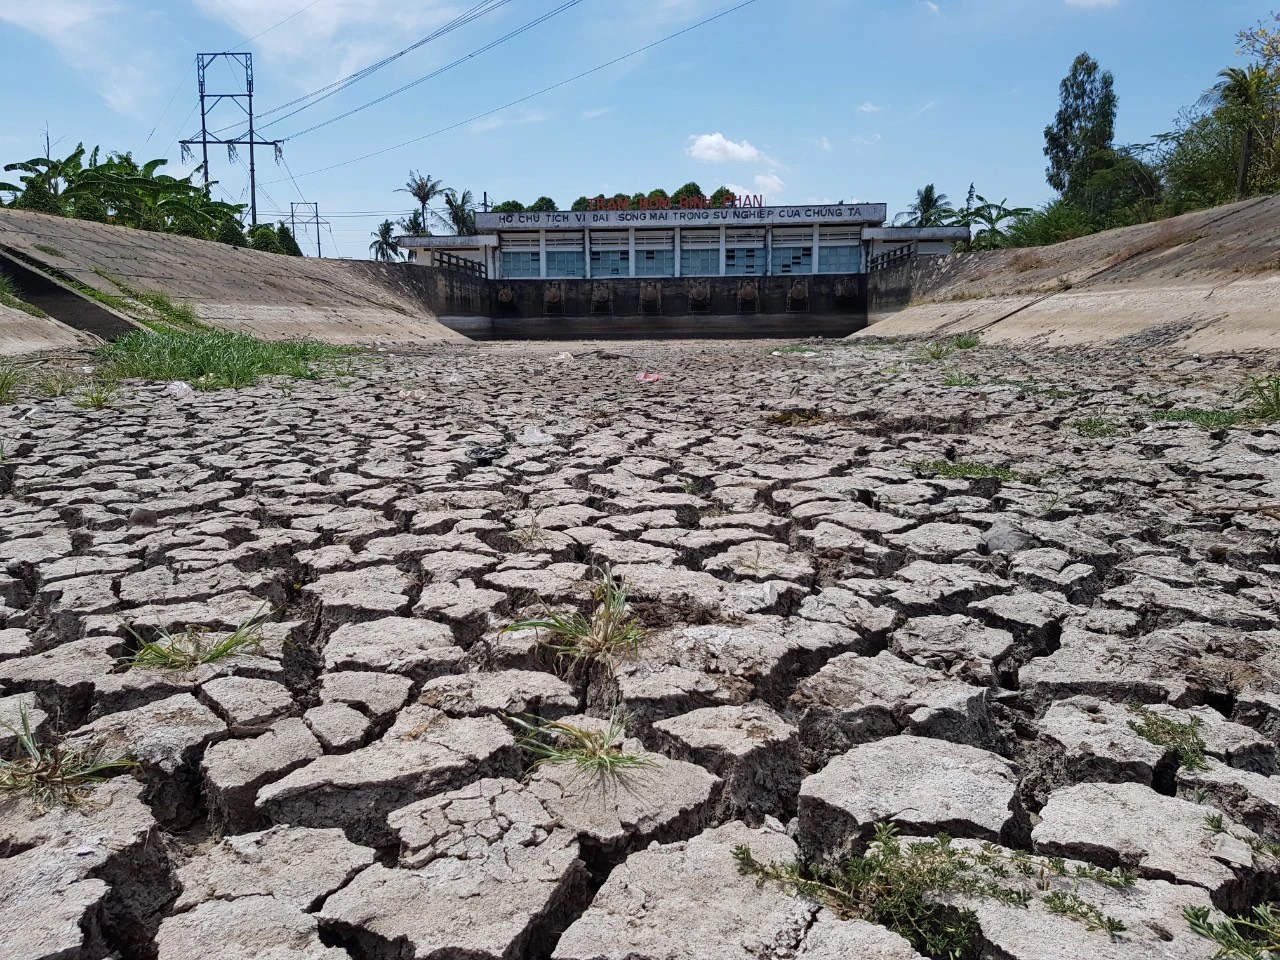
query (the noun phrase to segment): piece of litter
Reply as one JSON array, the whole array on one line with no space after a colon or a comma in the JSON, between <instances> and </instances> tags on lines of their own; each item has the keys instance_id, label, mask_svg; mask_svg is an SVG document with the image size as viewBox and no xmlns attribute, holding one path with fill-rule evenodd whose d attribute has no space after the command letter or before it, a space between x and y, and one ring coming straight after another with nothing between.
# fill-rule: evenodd
<instances>
[{"instance_id":1,"label":"piece of litter","mask_svg":"<svg viewBox=\"0 0 1280 960\"><path fill-rule=\"evenodd\" d=\"M661 373L653 373L643 372L637 374L635 378L637 382L649 383L656 382L665 378L667 374Z\"/></svg>"},{"instance_id":2,"label":"piece of litter","mask_svg":"<svg viewBox=\"0 0 1280 960\"><path fill-rule=\"evenodd\" d=\"M163 392L167 395L180 399L192 396L195 392L193 387L189 384L183 381L175 381L167 384Z\"/></svg>"},{"instance_id":3,"label":"piece of litter","mask_svg":"<svg viewBox=\"0 0 1280 960\"><path fill-rule=\"evenodd\" d=\"M556 438L535 426L530 425L525 427L521 434L517 437L517 441L524 446L539 446L553 443Z\"/></svg>"},{"instance_id":4,"label":"piece of litter","mask_svg":"<svg viewBox=\"0 0 1280 960\"><path fill-rule=\"evenodd\" d=\"M562 361L572 361L574 358L572 353L566 351L558 354L554 358L555 360Z\"/></svg>"}]
</instances>

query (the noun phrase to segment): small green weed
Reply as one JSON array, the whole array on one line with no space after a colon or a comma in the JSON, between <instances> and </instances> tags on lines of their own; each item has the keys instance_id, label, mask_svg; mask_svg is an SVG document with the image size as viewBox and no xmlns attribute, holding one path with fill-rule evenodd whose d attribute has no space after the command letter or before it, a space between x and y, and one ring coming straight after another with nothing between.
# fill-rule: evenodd
<instances>
[{"instance_id":1,"label":"small green weed","mask_svg":"<svg viewBox=\"0 0 1280 960\"><path fill-rule=\"evenodd\" d=\"M1254 906L1251 916L1233 918L1216 922L1212 921L1208 907L1185 908L1183 915L1194 933L1215 943L1219 948L1214 957L1223 960L1276 960L1280 955L1280 918L1269 905Z\"/></svg>"},{"instance_id":2,"label":"small green weed","mask_svg":"<svg viewBox=\"0 0 1280 960\"><path fill-rule=\"evenodd\" d=\"M0 361L0 404L12 404L17 402L19 389L26 381L25 371L17 365L7 361Z\"/></svg>"},{"instance_id":3,"label":"small green weed","mask_svg":"<svg viewBox=\"0 0 1280 960\"><path fill-rule=\"evenodd\" d=\"M19 310L35 317L42 318L48 316L44 311L22 299L16 286L8 275L0 273L0 305Z\"/></svg>"},{"instance_id":4,"label":"small green weed","mask_svg":"<svg viewBox=\"0 0 1280 960\"><path fill-rule=\"evenodd\" d=\"M518 621L505 628L504 632L531 629L547 631L551 637L542 644L560 659L568 659L571 668L600 661L610 667L618 658L636 654L648 635L646 629L629 614L626 589L617 582L609 571L604 570L593 592L593 612L589 618L578 612L559 614L546 609L542 618Z\"/></svg>"},{"instance_id":5,"label":"small green weed","mask_svg":"<svg viewBox=\"0 0 1280 960\"><path fill-rule=\"evenodd\" d=\"M511 536L525 546L533 546L545 543L548 539L548 533L538 522L540 511L532 514L527 524L513 529Z\"/></svg>"},{"instance_id":6,"label":"small green weed","mask_svg":"<svg viewBox=\"0 0 1280 960\"><path fill-rule=\"evenodd\" d=\"M263 626L270 617L270 612L264 609L221 639L210 640L206 628L191 625L175 635L163 630L158 630L159 640L145 641L130 627L124 628L141 644L138 650L127 662L128 667L148 667L186 671L205 664L216 663L247 649L259 649L263 639Z\"/></svg>"},{"instance_id":7,"label":"small green weed","mask_svg":"<svg viewBox=\"0 0 1280 960\"><path fill-rule=\"evenodd\" d=\"M981 341L980 335L975 333L962 333L953 338L951 342L952 346L958 350L963 350L972 349L980 345Z\"/></svg>"},{"instance_id":8,"label":"small green weed","mask_svg":"<svg viewBox=\"0 0 1280 960\"><path fill-rule=\"evenodd\" d=\"M656 766L655 761L647 757L627 753L624 748L627 733L625 719L615 712L604 730L592 730L557 721L540 722L533 718L527 720L509 718L522 732L517 744L536 757L534 767L550 764L571 764L578 773L593 777L616 776L627 771Z\"/></svg>"},{"instance_id":9,"label":"small green weed","mask_svg":"<svg viewBox=\"0 0 1280 960\"><path fill-rule=\"evenodd\" d=\"M119 392L119 386L114 380L99 378L90 381L77 392L73 401L75 406L85 409L100 410L110 406L117 399Z\"/></svg>"},{"instance_id":10,"label":"small green weed","mask_svg":"<svg viewBox=\"0 0 1280 960\"><path fill-rule=\"evenodd\" d=\"M1205 753L1205 742L1200 733L1204 722L1198 717L1192 717L1189 722L1182 722L1154 712L1146 707L1138 705L1130 708L1137 718L1128 722L1129 727L1141 737L1156 745L1172 748L1177 754L1182 767L1189 770L1199 770L1206 768Z\"/></svg>"},{"instance_id":11,"label":"small green weed","mask_svg":"<svg viewBox=\"0 0 1280 960\"><path fill-rule=\"evenodd\" d=\"M74 805L84 799L93 784L103 782L110 775L134 766L132 761L122 758L104 760L95 752L41 744L32 729L28 710L25 706L20 709L19 728L7 727L17 738L19 749L17 758L13 760L0 759L0 794L16 794L29 797L40 810L56 804Z\"/></svg>"},{"instance_id":12,"label":"small green weed","mask_svg":"<svg viewBox=\"0 0 1280 960\"><path fill-rule=\"evenodd\" d=\"M63 371L54 371L40 376L34 383L34 389L39 396L48 399L52 399L64 396L70 393L83 382L82 377Z\"/></svg>"},{"instance_id":13,"label":"small green weed","mask_svg":"<svg viewBox=\"0 0 1280 960\"><path fill-rule=\"evenodd\" d=\"M950 371L944 377L941 384L945 387L967 387L979 385L980 381L979 378L971 374L960 371Z\"/></svg>"},{"instance_id":14,"label":"small green weed","mask_svg":"<svg viewBox=\"0 0 1280 960\"><path fill-rule=\"evenodd\" d=\"M912 463L911 468L919 474L951 479L971 479L994 478L1004 481L1011 481L1024 479L1021 475L1011 469L972 462L937 460Z\"/></svg>"},{"instance_id":15,"label":"small green weed","mask_svg":"<svg viewBox=\"0 0 1280 960\"><path fill-rule=\"evenodd\" d=\"M1102 913L1098 908L1073 895L1052 896L1055 878L1072 884L1087 879L1118 890L1134 885L1133 874L1080 866L1071 871L1061 859L1032 857L1020 851L1006 852L988 843L975 850L954 844L948 836L904 842L891 824L875 824L875 841L862 856L849 858L834 866L810 864L766 864L756 861L745 844L732 851L740 871L762 883L771 882L828 908L841 917L867 920L887 927L907 939L918 952L934 958L967 958L973 956L981 933L975 912L940 902L940 896L952 895L1018 906L1028 906L1040 892L1047 909L1114 936L1125 929L1123 923ZM1020 877L1026 886L1014 886Z\"/></svg>"},{"instance_id":16,"label":"small green weed","mask_svg":"<svg viewBox=\"0 0 1280 960\"><path fill-rule=\"evenodd\" d=\"M934 342L926 346L923 351L923 357L932 361L939 361L947 359L952 353L954 348L951 343L943 342Z\"/></svg>"},{"instance_id":17,"label":"small green weed","mask_svg":"<svg viewBox=\"0 0 1280 960\"><path fill-rule=\"evenodd\" d=\"M65 259L66 255L63 251L51 245L40 243L35 243L33 248L48 255Z\"/></svg>"},{"instance_id":18,"label":"small green weed","mask_svg":"<svg viewBox=\"0 0 1280 960\"><path fill-rule=\"evenodd\" d=\"M1152 412L1152 419L1161 422L1191 422L1209 430L1229 428L1235 426L1243 420L1244 416L1241 412L1233 410L1215 410L1195 408L1169 409Z\"/></svg>"},{"instance_id":19,"label":"small green weed","mask_svg":"<svg viewBox=\"0 0 1280 960\"><path fill-rule=\"evenodd\" d=\"M1271 375L1266 377L1251 378L1243 399L1250 401L1249 414L1252 418L1267 421L1280 421L1280 375Z\"/></svg>"},{"instance_id":20,"label":"small green weed","mask_svg":"<svg viewBox=\"0 0 1280 960\"><path fill-rule=\"evenodd\" d=\"M1080 418L1069 424L1082 436L1089 438L1107 438L1117 436L1120 432L1118 425L1111 419L1103 417Z\"/></svg>"},{"instance_id":21,"label":"small green weed","mask_svg":"<svg viewBox=\"0 0 1280 960\"><path fill-rule=\"evenodd\" d=\"M818 348L811 344L794 344L779 348L769 352L781 354L795 354L818 353Z\"/></svg>"}]
</instances>

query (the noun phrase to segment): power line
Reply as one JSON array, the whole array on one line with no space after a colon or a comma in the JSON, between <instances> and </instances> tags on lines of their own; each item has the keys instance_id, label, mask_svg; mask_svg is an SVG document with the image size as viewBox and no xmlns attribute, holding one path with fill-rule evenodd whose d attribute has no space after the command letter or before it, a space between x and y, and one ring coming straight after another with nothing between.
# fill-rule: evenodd
<instances>
[{"instance_id":1,"label":"power line","mask_svg":"<svg viewBox=\"0 0 1280 960\"><path fill-rule=\"evenodd\" d=\"M150 132L144 141L144 146L149 143L158 128L159 124L163 119L174 102L194 67L194 63L189 63L188 67L186 71L157 119ZM186 121L184 119L183 127Z\"/></svg>"},{"instance_id":2,"label":"power line","mask_svg":"<svg viewBox=\"0 0 1280 960\"><path fill-rule=\"evenodd\" d=\"M528 31L563 12L581 3L583 0L568 0L558 7L499 38L435 70L379 97L326 120L282 138L288 140L296 138L349 117L370 107L381 103L418 85L434 78ZM296 111L262 125L266 127L280 122L301 111Z\"/></svg>"},{"instance_id":3,"label":"power line","mask_svg":"<svg viewBox=\"0 0 1280 960\"><path fill-rule=\"evenodd\" d=\"M425 134L358 157L296 175L300 178L316 175L366 160L439 135L492 115L599 72L754 4L758 0L744 0L736 5L721 12L618 57L563 80L484 112Z\"/></svg>"},{"instance_id":4,"label":"power line","mask_svg":"<svg viewBox=\"0 0 1280 960\"><path fill-rule=\"evenodd\" d=\"M313 0L299 10L243 42L247 44L255 41L266 34L310 9L319 3L321 0Z\"/></svg>"},{"instance_id":5,"label":"power line","mask_svg":"<svg viewBox=\"0 0 1280 960\"><path fill-rule=\"evenodd\" d=\"M334 95L420 47L449 33L507 4L512 0L482 0L468 10L443 25L432 33L401 50L332 83L262 112L260 117L267 117L286 109L301 104L298 109L272 122L277 122L313 106ZM231 126L214 131L221 133Z\"/></svg>"}]
</instances>

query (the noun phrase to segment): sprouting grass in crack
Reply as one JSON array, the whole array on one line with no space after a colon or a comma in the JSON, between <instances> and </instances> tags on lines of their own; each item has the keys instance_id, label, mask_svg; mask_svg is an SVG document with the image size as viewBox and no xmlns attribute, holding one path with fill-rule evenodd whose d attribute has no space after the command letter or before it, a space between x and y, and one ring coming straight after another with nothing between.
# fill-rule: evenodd
<instances>
[{"instance_id":1,"label":"sprouting grass in crack","mask_svg":"<svg viewBox=\"0 0 1280 960\"><path fill-rule=\"evenodd\" d=\"M951 344L955 349L962 350L972 349L980 345L981 341L980 335L975 333L962 333L952 338Z\"/></svg>"},{"instance_id":2,"label":"sprouting grass in crack","mask_svg":"<svg viewBox=\"0 0 1280 960\"><path fill-rule=\"evenodd\" d=\"M1081 436L1094 439L1110 438L1118 435L1120 430L1117 424L1109 418L1101 417L1091 417L1074 420L1070 424Z\"/></svg>"},{"instance_id":3,"label":"sprouting grass in crack","mask_svg":"<svg viewBox=\"0 0 1280 960\"><path fill-rule=\"evenodd\" d=\"M1250 402L1248 413L1254 419L1271 422L1280 420L1280 375L1251 378L1242 398Z\"/></svg>"},{"instance_id":4,"label":"sprouting grass in crack","mask_svg":"<svg viewBox=\"0 0 1280 960\"><path fill-rule=\"evenodd\" d=\"M924 348L921 359L932 361L939 361L947 359L954 350L953 344L946 342L935 342L929 344Z\"/></svg>"},{"instance_id":5,"label":"sprouting grass in crack","mask_svg":"<svg viewBox=\"0 0 1280 960\"><path fill-rule=\"evenodd\" d=\"M910 464L911 468L919 474L952 479L971 479L994 478L1004 481L1022 480L1026 478L1011 469L974 462L939 460L914 462Z\"/></svg>"},{"instance_id":6,"label":"sprouting grass in crack","mask_svg":"<svg viewBox=\"0 0 1280 960\"><path fill-rule=\"evenodd\" d=\"M111 776L135 765L131 760L120 758L104 760L97 752L41 743L32 728L28 710L24 705L20 710L19 728L8 727L18 740L18 756L14 760L0 759L0 794L14 794L29 797L40 810L56 804L73 805L84 799L92 785L106 780Z\"/></svg>"},{"instance_id":7,"label":"sprouting grass in crack","mask_svg":"<svg viewBox=\"0 0 1280 960\"><path fill-rule=\"evenodd\" d=\"M539 518L541 510L532 514L527 524L516 528L512 531L511 536L525 546L534 546L548 542L549 538L548 531L540 525Z\"/></svg>"},{"instance_id":8,"label":"sprouting grass in crack","mask_svg":"<svg viewBox=\"0 0 1280 960\"><path fill-rule=\"evenodd\" d=\"M1155 745L1171 748L1177 753L1180 765L1187 770L1201 770L1206 768L1205 743L1200 733L1203 723L1200 717L1193 717L1186 723L1154 712L1140 704L1129 708L1136 718L1128 721L1128 726L1140 736Z\"/></svg>"},{"instance_id":9,"label":"sprouting grass in crack","mask_svg":"<svg viewBox=\"0 0 1280 960\"><path fill-rule=\"evenodd\" d=\"M1268 904L1253 907L1251 915L1214 922L1207 907L1184 908L1183 915L1191 930L1198 935L1214 942L1219 947L1214 960L1277 960L1280 956L1280 917Z\"/></svg>"},{"instance_id":10,"label":"sprouting grass in crack","mask_svg":"<svg viewBox=\"0 0 1280 960\"><path fill-rule=\"evenodd\" d=\"M978 377L962 371L950 371L943 378L942 385L946 387L966 387L979 385L980 381Z\"/></svg>"},{"instance_id":11,"label":"sprouting grass in crack","mask_svg":"<svg viewBox=\"0 0 1280 960\"><path fill-rule=\"evenodd\" d=\"M593 592L593 609L589 618L576 611L567 614L557 613L545 608L543 618L517 621L505 628L503 632L534 629L548 633L549 638L539 641L559 659L568 660L571 669L599 662L611 668L618 659L634 655L644 643L648 632L629 612L626 590L608 570L603 570Z\"/></svg>"},{"instance_id":12,"label":"sprouting grass in crack","mask_svg":"<svg viewBox=\"0 0 1280 960\"><path fill-rule=\"evenodd\" d=\"M944 902L947 896L988 900L1023 908L1038 897L1050 911L1076 919L1113 936L1125 930L1124 924L1080 899L1080 904L1066 897L1050 898L1054 878L1069 882L1089 880L1114 888L1131 887L1136 879L1126 871L1113 872L1079 865L1070 870L1060 858L1035 858L1020 851L1008 853L988 843L976 849L955 845L947 835L905 842L891 823L876 823L874 841L863 855L848 858L834 865L760 863L745 844L732 851L741 873L755 877L758 883L775 882L787 890L825 906L842 917L867 920L887 927L907 939L915 949L931 957L964 960L975 957L981 931L974 911ZM1036 892L1011 886L1008 880L1015 874L1030 882Z\"/></svg>"},{"instance_id":13,"label":"sprouting grass in crack","mask_svg":"<svg viewBox=\"0 0 1280 960\"><path fill-rule=\"evenodd\" d=\"M1229 428L1238 425L1245 416L1239 411L1228 409L1218 410L1198 408L1175 408L1175 409L1156 411L1152 414L1152 419L1161 422L1190 422L1209 430Z\"/></svg>"},{"instance_id":14,"label":"sprouting grass in crack","mask_svg":"<svg viewBox=\"0 0 1280 960\"><path fill-rule=\"evenodd\" d=\"M82 383L83 379L75 374L63 371L55 371L41 375L34 383L34 391L41 397L47 399L53 399L68 395Z\"/></svg>"},{"instance_id":15,"label":"sprouting grass in crack","mask_svg":"<svg viewBox=\"0 0 1280 960\"><path fill-rule=\"evenodd\" d=\"M219 639L210 638L208 629L192 625L175 634L160 628L158 639L147 642L130 627L124 627L140 644L139 650L126 661L130 667L147 667L186 671L202 665L216 663L243 651L260 649L263 639L263 626L271 615L264 607L258 613L238 626L234 631Z\"/></svg>"},{"instance_id":16,"label":"sprouting grass in crack","mask_svg":"<svg viewBox=\"0 0 1280 960\"><path fill-rule=\"evenodd\" d=\"M549 764L569 764L579 774L593 777L618 776L627 772L655 766L655 762L650 758L626 752L627 724L623 716L615 712L603 730L592 730L559 721L539 721L532 717L527 720L513 717L508 719L521 730L517 745L536 757L533 768Z\"/></svg>"},{"instance_id":17,"label":"sprouting grass in crack","mask_svg":"<svg viewBox=\"0 0 1280 960\"><path fill-rule=\"evenodd\" d=\"M112 406L119 394L119 385L112 380L99 378L91 381L81 387L75 395L73 402L75 406L84 409L100 410Z\"/></svg>"},{"instance_id":18,"label":"sprouting grass in crack","mask_svg":"<svg viewBox=\"0 0 1280 960\"><path fill-rule=\"evenodd\" d=\"M9 404L16 403L18 399L18 390L26 381L25 372L17 365L7 361L0 361L0 404Z\"/></svg>"}]
</instances>

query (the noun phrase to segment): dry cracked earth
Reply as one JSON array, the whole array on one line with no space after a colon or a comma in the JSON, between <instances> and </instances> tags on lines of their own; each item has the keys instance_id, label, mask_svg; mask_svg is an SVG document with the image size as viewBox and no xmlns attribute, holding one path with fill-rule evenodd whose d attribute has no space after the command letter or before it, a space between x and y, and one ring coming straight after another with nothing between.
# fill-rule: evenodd
<instances>
[{"instance_id":1,"label":"dry cracked earth","mask_svg":"<svg viewBox=\"0 0 1280 960\"><path fill-rule=\"evenodd\" d=\"M864 852L878 821L911 835L954 838L1136 874L1128 888L1042 875L1124 924L1113 935L1046 905L958 896L978 920L982 956L1013 960L1211 958L1217 947L1188 929L1185 907L1239 913L1278 894L1280 633L1276 628L1280 434L1258 426L1216 430L1153 418L1154 410L1232 404L1248 360L977 348L931 363L916 344L836 344L780 352L776 343L443 347L415 355L368 354L353 374L174 399L158 385L133 384L105 411L51 399L0 409L0 719L14 728L25 714L43 743L134 761L67 804L0 795L0 953L6 960L132 958L240 960L907 958L920 956L902 936L740 873L732 849L746 843L759 861L826 863ZM546 631L503 628L547 609L591 613L593 586L609 569L647 632L637 654L570 668L546 650ZM610 776L532 760L512 719L562 720L589 730L625 717L627 753L648 762ZM130 665L142 641L197 625L219 638L266 610L261 641L189 671ZM936 460L1007 467L1015 476L949 477ZM1150 729L1194 730L1203 761L1149 733ZM0 727L0 758L18 755L16 733Z\"/></svg>"}]
</instances>

